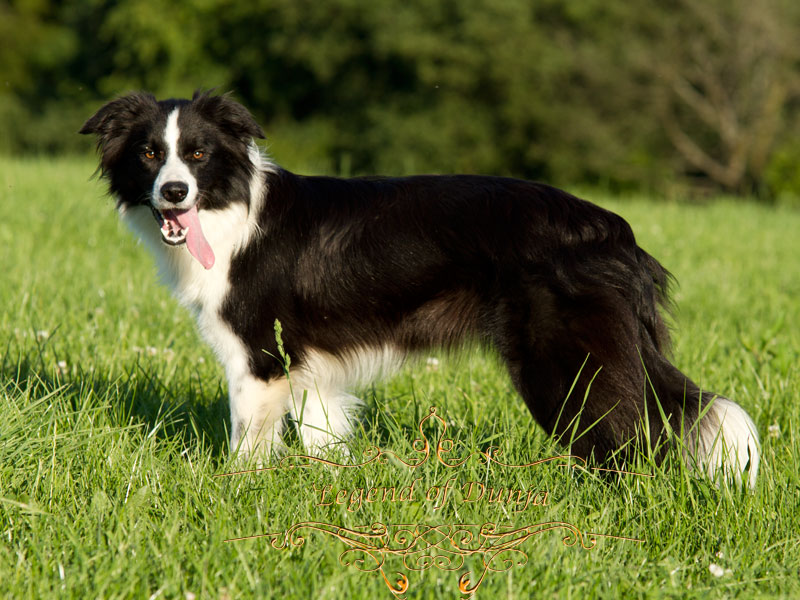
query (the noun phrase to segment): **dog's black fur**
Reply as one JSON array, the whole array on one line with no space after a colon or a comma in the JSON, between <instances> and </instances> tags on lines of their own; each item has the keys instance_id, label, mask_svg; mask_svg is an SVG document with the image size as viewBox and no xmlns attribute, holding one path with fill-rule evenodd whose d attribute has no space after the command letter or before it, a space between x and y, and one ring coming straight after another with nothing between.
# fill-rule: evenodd
<instances>
[{"instance_id":1,"label":"dog's black fur","mask_svg":"<svg viewBox=\"0 0 800 600\"><path fill-rule=\"evenodd\" d=\"M86 123L81 132L98 134L103 172L123 214L141 205L161 207L164 202L153 183L172 150L200 190L195 201L205 229L214 226L213 216L239 203L248 211L247 233L234 245L223 281L227 288L218 304L184 300L199 314L210 309L246 348L249 376L268 385L283 377L273 329L276 318L282 323L285 347L295 370L303 370L310 352L346 369L353 355L387 347L402 356L433 348L452 348L470 340L493 347L502 358L519 393L540 425L569 443L575 419L580 419L579 435L570 443L573 454L606 457L648 432L651 448L671 429L695 445L687 451L712 470L722 464L706 441L714 434L755 451L748 436L723 425L722 418L700 417L716 396L701 389L667 360L668 334L658 310L666 301L669 273L638 245L629 224L617 215L551 186L514 179L482 176L429 176L347 179L299 176L279 168L254 154L251 138L264 135L245 108L226 97L202 94L189 101L157 101L149 95L132 95L108 104ZM200 269L182 249L164 245L168 275L181 298L180 270ZM173 151L165 140L165 123L173 111L180 136ZM196 163L186 158L191 148L203 147L207 159ZM157 149L159 161L144 161L141 156L144 147ZM239 428L259 424L237 422L234 416L234 442ZM739 406L724 399L729 410L738 411L751 423ZM309 381L322 374L309 365ZM232 401L237 380L229 373Z\"/></svg>"},{"instance_id":2,"label":"dog's black fur","mask_svg":"<svg viewBox=\"0 0 800 600\"><path fill-rule=\"evenodd\" d=\"M538 422L549 431L561 434L580 410L591 381L590 401L583 408L581 422L588 425L607 414L606 418L573 445L573 451L585 457L592 448L604 455L631 438L647 411L651 432L663 431L656 395L677 430L679 417L695 422L700 398L698 387L670 365L662 355L668 338L656 306L666 292L667 272L637 245L630 227L621 217L548 186L510 179L468 176L357 180L297 176L281 170L267 178L270 199L258 219L264 238L242 252L232 264L231 279L239 282L222 309L225 318L247 343L255 373L265 379L281 376L280 365L262 350L276 353L272 324L277 317L283 326L286 349L293 360L302 361L306 347L333 353L388 343L412 352L439 346L451 347L471 338L495 347L506 363L514 383ZM655 390L645 383L648 371Z\"/></svg>"}]
</instances>

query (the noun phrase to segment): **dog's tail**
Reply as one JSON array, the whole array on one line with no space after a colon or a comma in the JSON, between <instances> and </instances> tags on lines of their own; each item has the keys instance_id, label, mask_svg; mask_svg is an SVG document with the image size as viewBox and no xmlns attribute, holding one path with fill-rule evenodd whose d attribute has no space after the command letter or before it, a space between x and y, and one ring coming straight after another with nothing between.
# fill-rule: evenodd
<instances>
[{"instance_id":1,"label":"dog's tail","mask_svg":"<svg viewBox=\"0 0 800 600\"><path fill-rule=\"evenodd\" d=\"M639 319L644 326L647 334L654 344L659 352L668 352L670 345L669 331L659 310L671 311L672 307L670 300L670 289L673 279L670 273L653 257L638 246L635 246L636 258L644 284L642 288L642 296L637 303L639 310Z\"/></svg>"},{"instance_id":2,"label":"dog's tail","mask_svg":"<svg viewBox=\"0 0 800 600\"><path fill-rule=\"evenodd\" d=\"M689 467L703 471L711 478L721 476L746 483L752 488L755 484L760 458L759 440L755 424L743 408L727 398L702 390L690 379L668 361L664 355L669 346L668 330L659 311L659 307L669 308L668 294L671 276L653 257L638 248L637 258L648 282L652 282L652 296L641 304L640 319L645 339L641 349L648 385L648 411L656 410L664 428L670 429L682 445L684 458Z\"/></svg>"}]
</instances>

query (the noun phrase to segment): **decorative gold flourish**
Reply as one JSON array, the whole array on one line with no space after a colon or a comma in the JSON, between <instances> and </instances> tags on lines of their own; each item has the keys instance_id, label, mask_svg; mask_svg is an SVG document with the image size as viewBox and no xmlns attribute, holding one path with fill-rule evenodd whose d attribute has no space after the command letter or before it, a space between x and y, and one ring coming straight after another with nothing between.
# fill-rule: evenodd
<instances>
[{"instance_id":1,"label":"decorative gold flourish","mask_svg":"<svg viewBox=\"0 0 800 600\"><path fill-rule=\"evenodd\" d=\"M528 556L520 547L530 539L543 533L560 530L564 546L578 546L587 550L594 548L599 537L642 543L640 539L581 531L569 522L551 521L519 528L488 523L480 525L460 524L407 524L387 525L379 523L348 528L321 522L308 521L296 524L284 531L230 539L226 542L265 538L274 550L283 550L303 546L309 533L318 533L337 539L347 547L339 556L340 564L366 572L379 572L388 589L398 598L404 598L410 584L408 572L420 572L433 568L451 572L462 571L458 579L458 588L465 600L474 596L489 572L503 572L527 563ZM565 467L652 477L652 475L599 468L587 468L585 459L571 455L554 456L523 464L507 464L498 459L503 450L494 446L459 457L450 457L456 444L447 435L448 425L432 406L428 414L417 424L420 436L412 442L413 456L403 458L394 452L373 446L364 451L364 461L351 464L342 464L313 456L301 455L286 456L275 466L221 474L217 477L286 469L306 468L318 463L341 468L358 468L372 463L385 464L390 457L411 470L425 464L433 454L439 463L449 468L460 467L474 457L506 468L523 469L554 462ZM471 557L478 559L480 567L473 573L465 569L465 560ZM401 560L400 570L386 569L387 556ZM425 433L432 428L440 430L436 443ZM323 487L321 504L326 492Z\"/></svg>"},{"instance_id":2,"label":"decorative gold flourish","mask_svg":"<svg viewBox=\"0 0 800 600\"><path fill-rule=\"evenodd\" d=\"M386 464L388 457L392 457L409 469L415 469L427 462L431 455L431 444L424 430L426 423L432 419L438 422L442 429L435 446L435 454L437 461L449 468L456 468L463 465L475 455L488 463L492 462L502 467L519 469L534 467L546 463L561 462L560 466L571 468L581 468L588 470L649 477L653 474L640 473L595 467L587 468L585 458L573 455L560 455L518 465L505 463L498 459L503 450L493 445L482 451L474 451L459 459L447 460L444 455L452 452L455 445L453 440L446 436L448 426L445 420L438 414L435 406L429 408L429 413L419 422L418 427L421 437L414 440L412 444L413 451L421 456L403 459L395 452L371 446L364 450L363 455L365 460L361 462L344 464L313 456L298 454L284 456L277 465L218 474L214 477L223 477L253 473L311 467L315 464L324 464L332 467L345 468L359 468L373 463Z\"/></svg>"},{"instance_id":3,"label":"decorative gold flourish","mask_svg":"<svg viewBox=\"0 0 800 600\"><path fill-rule=\"evenodd\" d=\"M403 598L410 585L406 572L396 571L391 579L384 568L387 556L401 557L403 568L409 571L422 572L433 567L445 571L457 571L464 568L465 558L473 556L480 558L482 570L473 584L469 571L463 572L458 580L458 587L465 599L473 596L489 572L502 572L527 563L528 555L518 547L532 538L546 532L562 530L562 543L569 547L578 546L586 550L594 549L598 537L608 537L636 542L644 540L586 532L567 522L551 521L519 528L500 526L494 523L429 525L425 524L408 524L386 525L382 523L347 528L319 522L305 522L296 524L285 531L231 539L226 542L265 538L275 550L300 547L307 541L304 532L316 532L331 536L348 546L339 556L340 564L346 567L352 566L363 572L379 572L390 591L399 598Z\"/></svg>"}]
</instances>

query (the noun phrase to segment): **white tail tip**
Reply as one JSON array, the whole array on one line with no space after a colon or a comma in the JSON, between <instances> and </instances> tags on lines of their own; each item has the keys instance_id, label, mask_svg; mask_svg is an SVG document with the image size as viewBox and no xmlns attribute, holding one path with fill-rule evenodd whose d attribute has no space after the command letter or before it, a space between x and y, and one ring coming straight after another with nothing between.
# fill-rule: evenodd
<instances>
[{"instance_id":1,"label":"white tail tip","mask_svg":"<svg viewBox=\"0 0 800 600\"><path fill-rule=\"evenodd\" d=\"M751 489L755 487L760 457L760 449L759 440L755 425L749 415L736 402L718 396L689 437L688 450L693 457L696 465L704 470L712 479L721 474L726 478L732 478L740 485L744 480Z\"/></svg>"}]
</instances>

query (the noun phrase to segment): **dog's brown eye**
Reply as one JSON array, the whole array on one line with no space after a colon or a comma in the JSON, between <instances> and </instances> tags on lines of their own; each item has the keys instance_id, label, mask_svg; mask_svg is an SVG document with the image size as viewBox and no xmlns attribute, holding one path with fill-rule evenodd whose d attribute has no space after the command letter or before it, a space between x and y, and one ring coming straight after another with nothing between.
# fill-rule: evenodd
<instances>
[{"instance_id":1,"label":"dog's brown eye","mask_svg":"<svg viewBox=\"0 0 800 600\"><path fill-rule=\"evenodd\" d=\"M145 159L152 160L156 158L156 154L153 150L147 149L149 150L145 150L144 155Z\"/></svg>"},{"instance_id":2,"label":"dog's brown eye","mask_svg":"<svg viewBox=\"0 0 800 600\"><path fill-rule=\"evenodd\" d=\"M201 150L195 150L192 155L195 160L199 160L203 158L205 156L205 152Z\"/></svg>"}]
</instances>

